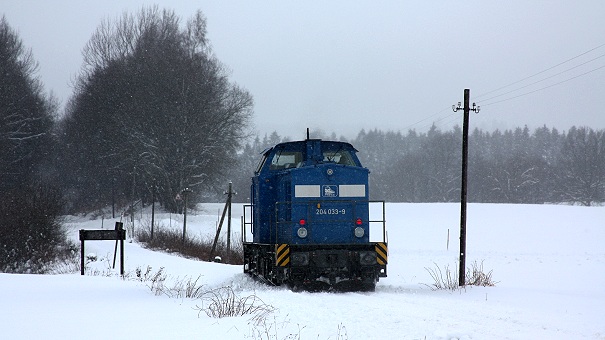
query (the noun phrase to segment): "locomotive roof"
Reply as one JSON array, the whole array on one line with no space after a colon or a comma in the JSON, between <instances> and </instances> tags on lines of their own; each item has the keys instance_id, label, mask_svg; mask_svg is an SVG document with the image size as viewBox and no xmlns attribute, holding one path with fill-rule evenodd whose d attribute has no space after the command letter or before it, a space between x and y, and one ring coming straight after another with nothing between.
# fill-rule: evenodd
<instances>
[{"instance_id":1,"label":"locomotive roof","mask_svg":"<svg viewBox=\"0 0 605 340\"><path fill-rule=\"evenodd\" d=\"M293 150L302 148L305 144L320 142L322 146L322 149L325 145L329 148L335 147L344 150L350 150L358 152L351 144L347 142L337 141L328 141L320 139L305 139L307 140L285 142L279 143L262 151L261 154L265 154L269 153L272 149L293 149Z\"/></svg>"}]
</instances>

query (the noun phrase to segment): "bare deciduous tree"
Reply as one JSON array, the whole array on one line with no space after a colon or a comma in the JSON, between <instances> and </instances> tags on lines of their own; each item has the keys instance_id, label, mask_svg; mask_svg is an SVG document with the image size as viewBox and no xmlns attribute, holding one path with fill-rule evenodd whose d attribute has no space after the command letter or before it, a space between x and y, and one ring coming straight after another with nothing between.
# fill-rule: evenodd
<instances>
[{"instance_id":1,"label":"bare deciduous tree","mask_svg":"<svg viewBox=\"0 0 605 340\"><path fill-rule=\"evenodd\" d=\"M64 159L73 161L70 168L83 180L74 185L80 192L93 190L104 202L108 202L109 187L119 187L117 195L125 199L150 199L152 185L157 188L157 198L171 211L177 210L177 194L185 187L198 188L197 193L207 191L215 185L225 169L233 160L241 141L246 135L252 112L253 99L247 91L230 82L224 66L212 55L206 35L206 22L202 12L197 12L182 28L179 18L171 11L151 7L142 9L137 15L124 14L118 21L103 21L84 49L85 65L79 78L77 90L64 123L66 147L72 150Z\"/></svg>"},{"instance_id":2,"label":"bare deciduous tree","mask_svg":"<svg viewBox=\"0 0 605 340\"><path fill-rule=\"evenodd\" d=\"M38 167L47 157L51 144L52 139L50 133L53 127L53 117L56 111L56 101L45 95L41 84L36 75L38 65L34 60L30 50L26 50L17 34L9 25L3 16L0 20L0 187L8 188L21 185L32 178L35 174Z\"/></svg>"}]
</instances>

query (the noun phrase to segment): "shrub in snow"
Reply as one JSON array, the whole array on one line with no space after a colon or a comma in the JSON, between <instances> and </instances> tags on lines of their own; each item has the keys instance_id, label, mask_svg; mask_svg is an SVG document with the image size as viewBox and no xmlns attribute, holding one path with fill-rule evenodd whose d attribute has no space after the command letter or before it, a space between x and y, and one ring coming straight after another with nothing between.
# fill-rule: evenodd
<instances>
[{"instance_id":1,"label":"shrub in snow","mask_svg":"<svg viewBox=\"0 0 605 340\"><path fill-rule=\"evenodd\" d=\"M86 255L86 260L89 262L96 262L97 260L98 259L96 254L94 253L90 253Z\"/></svg>"},{"instance_id":2,"label":"shrub in snow","mask_svg":"<svg viewBox=\"0 0 605 340\"><path fill-rule=\"evenodd\" d=\"M483 265L483 260L480 265L475 261L471 266L471 268L467 268L466 275L466 285L482 286L486 287L487 286L495 286L495 282L492 279L492 269L487 273L484 272Z\"/></svg>"},{"instance_id":3,"label":"shrub in snow","mask_svg":"<svg viewBox=\"0 0 605 340\"><path fill-rule=\"evenodd\" d=\"M42 273L47 272L50 264L70 256L78 248L67 240L64 229L60 222L60 214L62 210L62 202L60 192L48 186L32 184L16 190L9 190L0 193L0 272L27 273Z\"/></svg>"},{"instance_id":4,"label":"shrub in snow","mask_svg":"<svg viewBox=\"0 0 605 340\"><path fill-rule=\"evenodd\" d=\"M453 290L462 289L459 285L458 271L453 272L450 270L449 265L445 265L443 271L435 262L435 268L424 267L433 279L434 283L430 285L424 284L434 290ZM483 260L479 265L476 260L466 271L465 280L466 285L477 286L495 286L495 283L492 278L492 270L485 274L483 266Z\"/></svg>"},{"instance_id":5,"label":"shrub in snow","mask_svg":"<svg viewBox=\"0 0 605 340\"><path fill-rule=\"evenodd\" d=\"M445 265L443 271L435 262L435 268L424 267L431 276L434 282L432 285L424 284L429 287L433 290L455 290L459 288L459 282L457 273L450 270L449 265Z\"/></svg>"},{"instance_id":6,"label":"shrub in snow","mask_svg":"<svg viewBox=\"0 0 605 340\"><path fill-rule=\"evenodd\" d=\"M201 298L202 306L196 305L196 308L199 312L204 311L209 317L218 318L239 316L248 315L253 315L253 320L257 322L264 320L267 315L275 310L275 307L265 304L257 295L251 295L244 297L237 296L231 287L223 287L206 292Z\"/></svg>"},{"instance_id":7,"label":"shrub in snow","mask_svg":"<svg viewBox=\"0 0 605 340\"><path fill-rule=\"evenodd\" d=\"M151 224L138 228L135 237L140 242L146 247L150 249L179 253L187 257L196 258L205 261L210 261L210 255L213 243L213 238L188 237L183 244L182 230L172 229L166 227L162 225L155 225L154 230L153 238L151 238ZM222 263L231 264L243 264L243 247L241 239L233 239L231 245L230 250L227 251L226 241L222 240L218 242L214 253L218 255L211 260L216 261L216 257L220 258Z\"/></svg>"}]
</instances>

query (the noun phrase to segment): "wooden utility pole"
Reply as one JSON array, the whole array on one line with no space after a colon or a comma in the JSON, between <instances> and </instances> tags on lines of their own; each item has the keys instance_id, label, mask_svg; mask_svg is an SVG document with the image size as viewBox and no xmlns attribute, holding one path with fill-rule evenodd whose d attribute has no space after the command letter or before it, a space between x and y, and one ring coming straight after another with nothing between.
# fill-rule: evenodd
<instances>
[{"instance_id":1,"label":"wooden utility pole","mask_svg":"<svg viewBox=\"0 0 605 340\"><path fill-rule=\"evenodd\" d=\"M481 108L474 103L472 109L470 107L470 89L464 89L464 107L462 107L461 102L458 102L458 106L454 105L452 107L453 111L456 112L462 109L464 114L463 121L463 133L462 156L461 204L460 231L460 246L459 281L459 286L465 286L465 277L466 241L466 226L467 204L467 179L468 157L468 148L469 116L470 110L478 113Z\"/></svg>"},{"instance_id":2,"label":"wooden utility pole","mask_svg":"<svg viewBox=\"0 0 605 340\"><path fill-rule=\"evenodd\" d=\"M154 226L155 222L154 218L155 214L155 199L156 187L156 183L155 178L152 185L152 206L151 225L150 236L151 240L153 240L154 234Z\"/></svg>"},{"instance_id":3,"label":"wooden utility pole","mask_svg":"<svg viewBox=\"0 0 605 340\"><path fill-rule=\"evenodd\" d=\"M230 261L231 247L231 224L232 208L231 210L232 204L231 206L233 192L232 189L232 182L230 181L228 185L228 192L226 193L228 196L227 200L229 204L228 203L228 207L227 226L228 224L227 233L227 259L228 263Z\"/></svg>"},{"instance_id":4,"label":"wooden utility pole","mask_svg":"<svg viewBox=\"0 0 605 340\"><path fill-rule=\"evenodd\" d=\"M187 188L181 191L184 197L184 212L183 231L182 240L183 246L185 245L186 237L186 232L187 214L188 200L188 196L192 191L191 189Z\"/></svg>"},{"instance_id":5,"label":"wooden utility pole","mask_svg":"<svg viewBox=\"0 0 605 340\"><path fill-rule=\"evenodd\" d=\"M219 224L217 230L213 243L210 254L209 261L214 261L214 255L222 227L225 217L225 216L228 211L228 220L227 243L227 261L229 261L230 253L230 245L231 223L231 205L232 197L235 193L232 189L232 182L229 182L228 191L224 193L227 194L227 198Z\"/></svg>"}]
</instances>

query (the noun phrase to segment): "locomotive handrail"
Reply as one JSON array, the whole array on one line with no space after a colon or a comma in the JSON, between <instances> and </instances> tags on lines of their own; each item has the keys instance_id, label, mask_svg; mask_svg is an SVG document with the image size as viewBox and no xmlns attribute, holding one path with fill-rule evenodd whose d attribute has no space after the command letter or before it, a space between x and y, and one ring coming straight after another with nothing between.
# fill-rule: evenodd
<instances>
[{"instance_id":1,"label":"locomotive handrail","mask_svg":"<svg viewBox=\"0 0 605 340\"><path fill-rule=\"evenodd\" d=\"M369 206L370 211L373 203L380 203L382 207L381 206L382 212L382 219L373 221L373 220L368 221L369 224L374 223L381 223L382 225L382 242L387 242L386 223L386 216L385 201L381 200L370 200L369 202L368 200Z\"/></svg>"},{"instance_id":2,"label":"locomotive handrail","mask_svg":"<svg viewBox=\"0 0 605 340\"><path fill-rule=\"evenodd\" d=\"M241 226L242 228L242 234L243 242L247 242L246 236L246 232L247 226L250 226L250 232L253 233L254 231L254 223L253 225L254 218L253 220L254 205L252 204L247 204L243 206L243 213ZM249 210L249 217L250 217L249 221L247 221L246 216L246 211Z\"/></svg>"}]
</instances>

